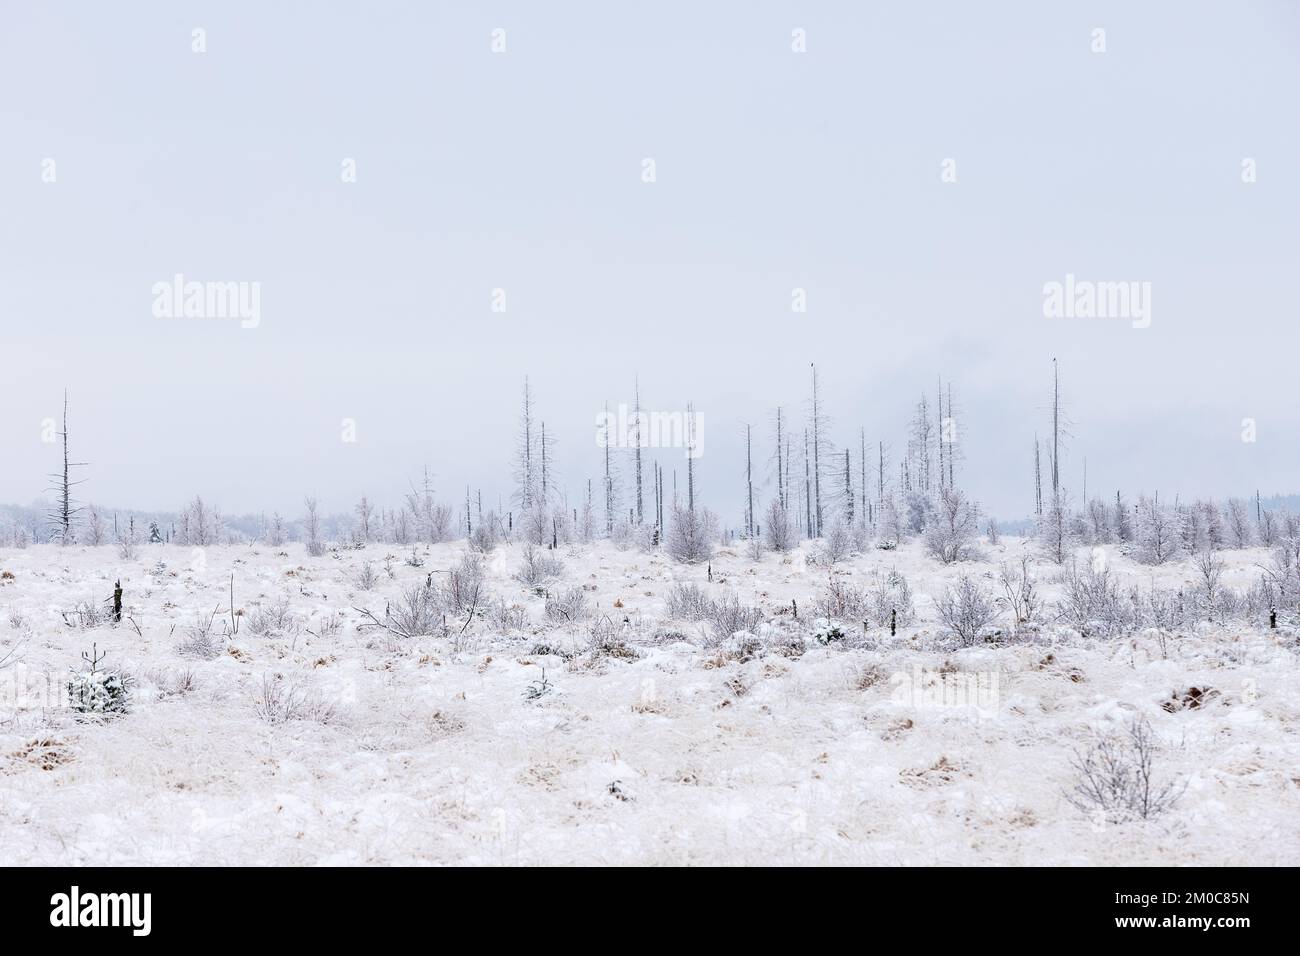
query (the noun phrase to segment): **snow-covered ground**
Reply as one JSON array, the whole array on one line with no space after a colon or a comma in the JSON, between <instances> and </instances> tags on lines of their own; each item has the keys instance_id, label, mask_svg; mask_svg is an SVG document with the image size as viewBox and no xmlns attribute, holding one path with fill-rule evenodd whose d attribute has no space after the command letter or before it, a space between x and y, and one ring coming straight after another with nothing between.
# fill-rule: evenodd
<instances>
[{"instance_id":1,"label":"snow-covered ground","mask_svg":"<svg viewBox=\"0 0 1300 956\"><path fill-rule=\"evenodd\" d=\"M577 624L548 624L543 600L514 580L522 549L503 545L486 557L489 596L524 605L528 624L510 634L450 615L448 636L401 639L360 625L364 606L382 617L386 603L457 564L465 542L418 549L423 567L409 566L410 550L382 544L309 558L301 546L142 547L130 562L110 548L40 546L0 552L0 669L0 863L63 864L1297 864L1300 860L1300 662L1291 632L1207 625L1170 634L1093 640L1053 627L1003 643L958 649L943 638L933 599L960 573L974 574L992 589L997 562L1032 553L1046 598L1057 596L1056 570L1031 543L1009 538L983 549L986 561L941 567L913 545L857 556L835 569L838 579L863 584L890 568L903 572L915 593L917 621L891 638L887 629L846 622L850 639L823 647L811 639L811 609L829 577L801 551L751 562L740 546L720 551L709 569L603 543L559 552L565 572L552 591L582 586L594 613ZM1070 805L1071 755L1099 732L1122 729L1135 714L1148 718L1159 742L1155 774L1186 789L1171 811L1147 821L1108 823ZM766 652L715 638L704 624L666 619L665 594L680 581L696 581L714 598L730 592L782 623ZM64 683L92 646L133 679L130 711L114 719L81 719L64 703ZM1186 560L1152 570L1108 549L1106 561L1121 579L1192 589L1196 575ZM128 621L83 626L72 612L83 602L102 605L120 576ZM1247 588L1267 555L1259 550L1226 553L1228 586ZM211 622L218 640L211 660L180 653L198 618ZM936 679L980 691L945 703L931 699ZM254 616L284 600L290 615L253 634ZM380 579L372 590L360 590L355 578L368 562ZM1207 690L1198 706L1165 705L1194 688ZM232 575L238 633L229 637Z\"/></svg>"}]
</instances>

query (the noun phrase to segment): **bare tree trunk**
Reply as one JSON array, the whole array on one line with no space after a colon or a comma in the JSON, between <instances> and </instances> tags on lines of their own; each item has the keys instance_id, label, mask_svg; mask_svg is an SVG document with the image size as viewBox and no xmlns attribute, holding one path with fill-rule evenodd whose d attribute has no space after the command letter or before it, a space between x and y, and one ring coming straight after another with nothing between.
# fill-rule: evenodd
<instances>
[{"instance_id":1,"label":"bare tree trunk","mask_svg":"<svg viewBox=\"0 0 1300 956\"><path fill-rule=\"evenodd\" d=\"M636 378L634 387L635 403L634 409L635 427L635 473L636 495L636 522L639 527L643 521L642 459L641 409L639 399L639 378Z\"/></svg>"},{"instance_id":2,"label":"bare tree trunk","mask_svg":"<svg viewBox=\"0 0 1300 956\"><path fill-rule=\"evenodd\" d=\"M777 407L776 428L777 468L777 480L778 494L782 508L787 506L783 481L782 438L782 425L781 408Z\"/></svg>"},{"instance_id":3,"label":"bare tree trunk","mask_svg":"<svg viewBox=\"0 0 1300 956\"><path fill-rule=\"evenodd\" d=\"M1052 488L1054 497L1059 489L1059 370L1056 358L1053 358L1054 382L1053 413L1053 447L1051 467L1052 471Z\"/></svg>"},{"instance_id":4,"label":"bare tree trunk","mask_svg":"<svg viewBox=\"0 0 1300 956\"><path fill-rule=\"evenodd\" d=\"M815 488L816 537L820 537L823 523L823 511L820 484L820 448L821 428L819 394L818 390L815 363L812 367L813 447L813 477Z\"/></svg>"},{"instance_id":5,"label":"bare tree trunk","mask_svg":"<svg viewBox=\"0 0 1300 956\"><path fill-rule=\"evenodd\" d=\"M746 468L748 505L746 517L747 523L747 539L752 539L754 535L754 523L752 467L752 426L746 425L746 455L747 459Z\"/></svg>"},{"instance_id":6,"label":"bare tree trunk","mask_svg":"<svg viewBox=\"0 0 1300 956\"><path fill-rule=\"evenodd\" d=\"M687 431L688 437L687 460L687 489L688 511L694 512L695 508L694 497L694 435L695 429L693 405L687 404Z\"/></svg>"}]
</instances>

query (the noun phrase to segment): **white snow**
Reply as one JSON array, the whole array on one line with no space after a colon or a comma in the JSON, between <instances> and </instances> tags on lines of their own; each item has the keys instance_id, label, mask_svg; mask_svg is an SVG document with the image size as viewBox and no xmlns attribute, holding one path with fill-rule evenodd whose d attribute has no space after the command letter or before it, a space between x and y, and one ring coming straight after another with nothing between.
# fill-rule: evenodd
<instances>
[{"instance_id":1,"label":"white snow","mask_svg":"<svg viewBox=\"0 0 1300 956\"><path fill-rule=\"evenodd\" d=\"M589 652L590 621L558 628L545 624L542 601L512 579L520 547L501 547L486 561L491 595L526 605L532 634L494 635L484 621L450 621L452 636L404 640L357 628L363 605L382 615L385 602L458 561L465 542L421 548L422 569L403 564L410 551L380 543L310 559L302 548L141 546L138 559L123 563L110 548L40 546L1 552L0 653L14 652L0 676L0 863L59 864L1294 864L1300 861L1300 678L1295 637L1285 632L1206 625L1168 638L1164 657L1155 634L1095 641L1053 628L1026 642L943 650L932 597L961 572L991 577L998 561L1038 552L1034 544L1011 538L984 548L985 561L941 568L914 545L857 556L838 570L863 583L874 569L899 568L914 589L919 620L894 638L872 628L865 648L808 645L803 655L727 660L701 625L664 620L664 594L674 581L693 581L774 613L798 599L801 625L813 629L812 603L828 576L799 552L751 563L740 546L718 552L709 584L705 568L603 543L561 551L567 586L580 585L638 656ZM1173 811L1146 822L1099 824L1067 803L1072 748L1134 714L1148 717L1161 743L1156 773L1187 785ZM231 574L237 610L286 599L302 630L258 637L242 626L215 660L186 659L177 648L197 614L228 623ZM119 718L79 719L63 701L64 683L92 645L134 679L131 711ZM997 680L994 707L946 706L907 695L916 674L942 670ZM82 602L103 603L120 575L131 625L69 626L61 614ZM1185 560L1152 570L1110 550L1112 568L1143 583L1192 587L1193 571ZM265 688L278 688L299 701L299 716L276 724L258 715ZM1266 556L1259 551L1227 552L1226 585L1245 588ZM1201 707L1166 711L1160 704L1193 686L1219 691ZM381 572L377 591L357 592L351 577L367 561ZM1050 599L1055 567L1041 557L1035 567ZM524 693L544 672L549 691L529 702ZM333 636L322 628L334 613L344 622ZM532 653L542 643L574 656Z\"/></svg>"}]
</instances>

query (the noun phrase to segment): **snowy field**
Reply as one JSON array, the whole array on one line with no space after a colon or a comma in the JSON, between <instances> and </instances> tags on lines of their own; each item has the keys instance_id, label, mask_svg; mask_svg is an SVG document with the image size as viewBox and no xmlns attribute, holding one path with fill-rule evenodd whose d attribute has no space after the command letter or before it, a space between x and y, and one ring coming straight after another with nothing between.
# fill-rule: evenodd
<instances>
[{"instance_id":1,"label":"snowy field","mask_svg":"<svg viewBox=\"0 0 1300 956\"><path fill-rule=\"evenodd\" d=\"M425 584L444 590L466 542L408 549L381 544L309 557L302 546L142 547L131 561L109 548L38 546L0 551L0 753L0 862L7 864L872 864L1267 865L1300 863L1300 668L1294 629L1205 623L1098 638L1052 623L1062 572L1031 542L981 543L984 560L941 566L914 544L857 555L827 571L801 549L752 561L740 546L720 549L709 568L603 542L556 552L565 566L537 592L517 580L522 547L504 544L483 557L482 614L448 613L440 635L405 637L365 624ZM1079 775L1070 761L1102 736L1122 734L1135 716L1148 720L1156 742L1152 770L1178 797L1165 813L1121 822L1076 808L1067 798ZM997 568L1031 554L1046 623L1012 632L1004 610L1001 639L961 646L940 623L935 598L964 573L998 595ZM831 580L870 592L893 569L906 576L916 613L892 638L882 618L840 621L839 635L813 621ZM129 677L129 712L109 718L79 716L67 705L65 683L96 644L103 670ZM681 582L698 584L707 598L762 609L765 620L747 639L668 613L667 597ZM1108 548L1079 550L1080 562L1102 561L1122 587L1194 590L1198 575L1188 559L1150 568ZM1259 549L1225 552L1224 585L1244 592L1270 556ZM125 594L123 622L97 621L119 577Z\"/></svg>"}]
</instances>

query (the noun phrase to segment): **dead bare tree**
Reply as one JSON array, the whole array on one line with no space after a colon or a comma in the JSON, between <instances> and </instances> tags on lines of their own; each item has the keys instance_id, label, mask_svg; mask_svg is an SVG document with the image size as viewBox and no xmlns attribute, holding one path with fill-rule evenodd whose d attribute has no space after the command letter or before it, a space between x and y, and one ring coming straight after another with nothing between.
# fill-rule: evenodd
<instances>
[{"instance_id":1,"label":"dead bare tree","mask_svg":"<svg viewBox=\"0 0 1300 956\"><path fill-rule=\"evenodd\" d=\"M57 483L51 490L57 495L56 508L49 516L55 526L54 537L63 546L74 542L73 524L78 514L83 510L72 497L72 488L85 480L71 480L71 468L86 466L87 462L70 462L68 425L68 394L65 388L64 395L62 422L62 430L57 433L62 443L62 472L49 475Z\"/></svg>"}]
</instances>

